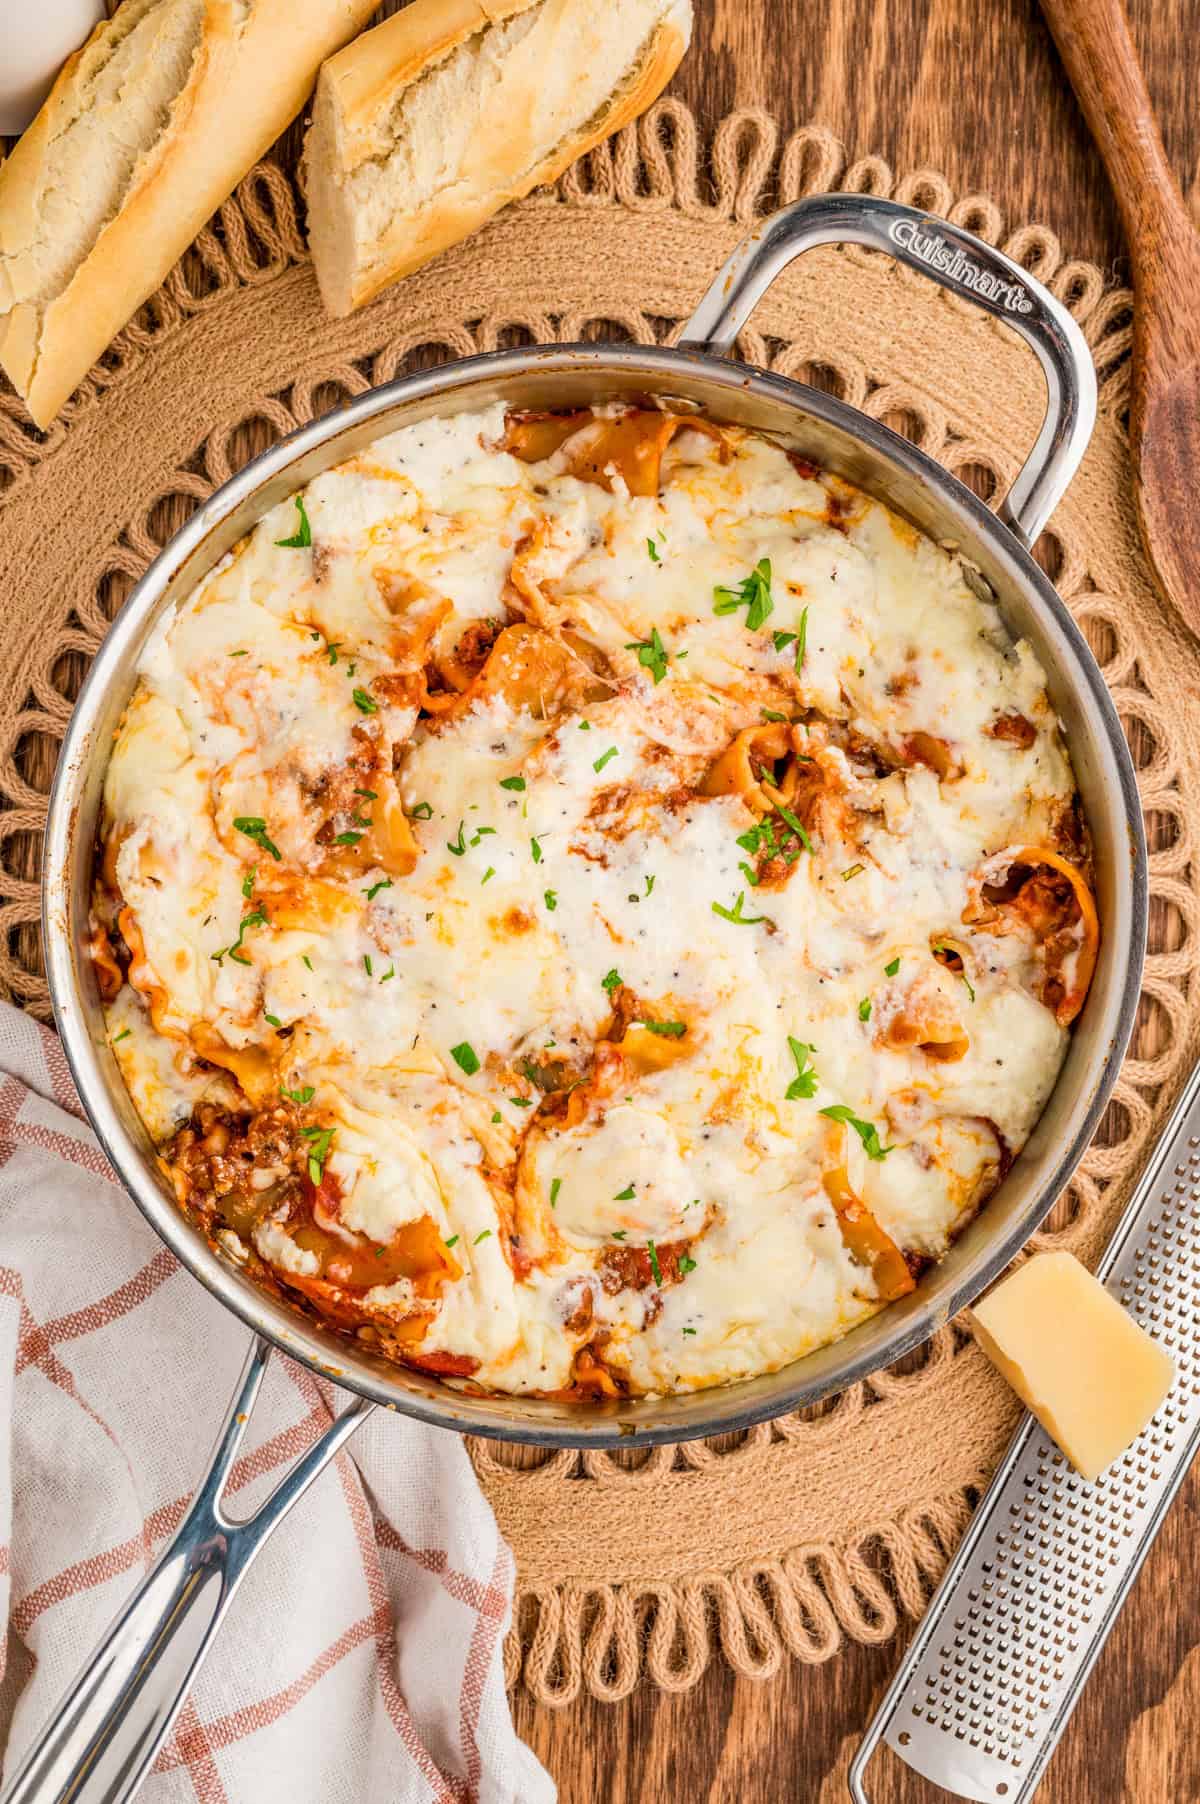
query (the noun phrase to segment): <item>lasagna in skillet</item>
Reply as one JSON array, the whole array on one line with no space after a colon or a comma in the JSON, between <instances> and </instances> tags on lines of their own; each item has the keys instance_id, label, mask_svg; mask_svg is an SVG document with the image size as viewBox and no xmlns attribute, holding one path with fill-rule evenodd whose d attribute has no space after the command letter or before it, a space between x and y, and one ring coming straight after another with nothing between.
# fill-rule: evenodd
<instances>
[{"instance_id":1,"label":"lasagna in skillet","mask_svg":"<svg viewBox=\"0 0 1200 1804\"><path fill-rule=\"evenodd\" d=\"M97 864L92 944L116 1060L186 1214L263 1285L390 1359L485 1388L581 1399L690 1390L775 1370L910 1291L1007 1172L1052 1089L1098 950L1086 828L1041 669L950 554L862 494L761 435L691 415L616 406L553 416L487 412L426 420L383 437L273 509L155 629L112 751Z\"/></svg>"}]
</instances>

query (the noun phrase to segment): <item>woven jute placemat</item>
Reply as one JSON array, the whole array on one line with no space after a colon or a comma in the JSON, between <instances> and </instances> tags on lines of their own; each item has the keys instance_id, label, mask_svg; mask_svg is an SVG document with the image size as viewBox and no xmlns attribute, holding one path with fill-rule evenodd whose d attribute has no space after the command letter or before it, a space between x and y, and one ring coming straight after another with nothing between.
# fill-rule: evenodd
<instances>
[{"instance_id":1,"label":"woven jute placemat","mask_svg":"<svg viewBox=\"0 0 1200 1804\"><path fill-rule=\"evenodd\" d=\"M1071 306L1094 350L1103 396L1089 456L1038 551L1093 645L1132 741L1151 841L1152 933L1139 1032L1098 1138L1037 1242L1094 1257L1109 1233L1146 1145L1199 1038L1197 903L1189 884L1194 839L1187 798L1200 793L1197 647L1155 592L1138 543L1123 425L1130 302L1038 225L1009 230L987 197L955 198L939 175L919 171L898 181L878 158L851 165L828 133L809 127L782 145L768 115L747 110L728 117L706 145L682 104L665 99L636 127L352 320L330 322L321 312L298 221L303 203L276 166L256 168L43 439L12 395L0 395L0 579L5 635L0 720L0 983L39 1016L48 1012L37 941L36 854L53 760L85 665L130 587L181 520L252 452L351 395L421 364L513 343L623 335L644 343L670 339L733 244L765 209L832 187L889 194L944 215L1002 246ZM856 1386L826 1408L713 1442L638 1454L556 1453L537 1462L478 1444L475 1464L519 1559L521 1596L509 1668L543 1702L625 1695L643 1676L674 1690L694 1684L718 1648L740 1673L769 1676L787 1655L819 1663L849 1638L881 1642L922 1608L1014 1423L1015 1403L960 1326L951 1323L903 1367ZM1037 365L1009 331L876 254L827 250L795 264L762 304L739 348L751 362L814 380L902 430L977 486L1006 485L1038 431L1044 396Z\"/></svg>"}]
</instances>

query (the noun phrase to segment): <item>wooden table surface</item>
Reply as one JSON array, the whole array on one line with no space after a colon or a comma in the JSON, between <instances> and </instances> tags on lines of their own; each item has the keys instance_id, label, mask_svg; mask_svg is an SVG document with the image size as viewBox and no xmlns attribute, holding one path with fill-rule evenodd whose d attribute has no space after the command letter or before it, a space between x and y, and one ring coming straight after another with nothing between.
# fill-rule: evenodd
<instances>
[{"instance_id":1,"label":"wooden table surface","mask_svg":"<svg viewBox=\"0 0 1200 1804\"><path fill-rule=\"evenodd\" d=\"M1127 281L1127 260L1106 182L1033 0L766 0L695 0L697 36L672 87L710 124L736 105L762 104L786 131L813 120L832 128L853 156L875 152L899 171L928 166L945 173L956 193L990 192L1011 224L1038 220L1054 229L1069 254L1087 257ZM563 1804L841 1804L850 1756L897 1663L899 1641L876 1649L849 1644L837 1659L816 1668L793 1663L768 1683L739 1679L719 1661L696 1688L676 1697L643 1687L620 1705L584 1700L554 1711L517 1696L516 1725L557 1779ZM1200 1478L1193 1478L1174 1508L1049 1770L1038 1804L1179 1804L1200 1798L1200 1739L1191 1731L1200 1707L1200 1599L1182 1577L1192 1567ZM1167 149L1185 192L1200 203L1200 0L1127 0ZM946 1796L884 1755L873 1768L879 1804L913 1804Z\"/></svg>"},{"instance_id":2,"label":"wooden table surface","mask_svg":"<svg viewBox=\"0 0 1200 1804\"><path fill-rule=\"evenodd\" d=\"M764 105L787 131L814 120L834 130L853 156L879 152L898 172L927 166L945 173L956 193L989 192L1010 222L1041 221L1057 231L1067 253L1092 259L1120 279L1128 273L1114 205L1033 0L772 0L694 0L698 26L692 48L672 86L708 126L738 104ZM584 1699L559 1711L538 1707L522 1692L515 1698L516 1725L555 1776L563 1804L841 1804L850 1755L898 1660L899 1641L875 1649L849 1644L838 1658L817 1668L792 1663L768 1684L738 1679L718 1660L698 1687L677 1697L644 1687L615 1707ZM1200 1600L1190 1584L1200 1481L1193 1478L1176 1504L1048 1773L1038 1804L1181 1804L1200 1799L1200 1738L1191 1731L1200 1708ZM1168 152L1185 191L1200 205L1200 0L1127 0ZM873 1770L878 1804L909 1804L946 1796L882 1756ZM293 158L300 133L293 127L280 148Z\"/></svg>"}]
</instances>

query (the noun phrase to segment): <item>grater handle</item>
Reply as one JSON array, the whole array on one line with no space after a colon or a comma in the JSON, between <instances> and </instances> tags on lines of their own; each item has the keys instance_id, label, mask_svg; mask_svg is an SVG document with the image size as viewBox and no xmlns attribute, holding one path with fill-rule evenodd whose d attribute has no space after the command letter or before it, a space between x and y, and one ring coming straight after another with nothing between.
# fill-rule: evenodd
<instances>
[{"instance_id":1,"label":"grater handle","mask_svg":"<svg viewBox=\"0 0 1200 1804\"><path fill-rule=\"evenodd\" d=\"M850 1766L847 1785L854 1804L870 1804L864 1776L881 1740L909 1767L955 1796L985 1804L1028 1804L1200 1443L1200 1266L1195 1250L1200 1219L1200 1064L1193 1070L1097 1270L1106 1287L1176 1357L1177 1378L1162 1407L1128 1452L1091 1486L1078 1477L1033 1417L1026 1414ZM1073 1601L1061 1605L1065 1572ZM1017 1706L995 1709L998 1693ZM1055 1621L1052 1641L1045 1626L1048 1613Z\"/></svg>"}]
</instances>

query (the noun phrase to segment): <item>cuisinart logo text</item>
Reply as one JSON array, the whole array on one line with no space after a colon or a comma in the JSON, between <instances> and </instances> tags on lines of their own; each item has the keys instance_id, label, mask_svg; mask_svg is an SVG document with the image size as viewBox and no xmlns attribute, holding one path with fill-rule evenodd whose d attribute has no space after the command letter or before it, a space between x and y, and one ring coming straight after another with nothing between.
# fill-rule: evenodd
<instances>
[{"instance_id":1,"label":"cuisinart logo text","mask_svg":"<svg viewBox=\"0 0 1200 1804\"><path fill-rule=\"evenodd\" d=\"M913 220L903 219L890 223L889 236L912 255L970 290L1003 306L1006 311L1025 314L1033 311L1033 303L1023 285L1006 281L983 269L958 247L951 245L938 233L925 231Z\"/></svg>"}]
</instances>

